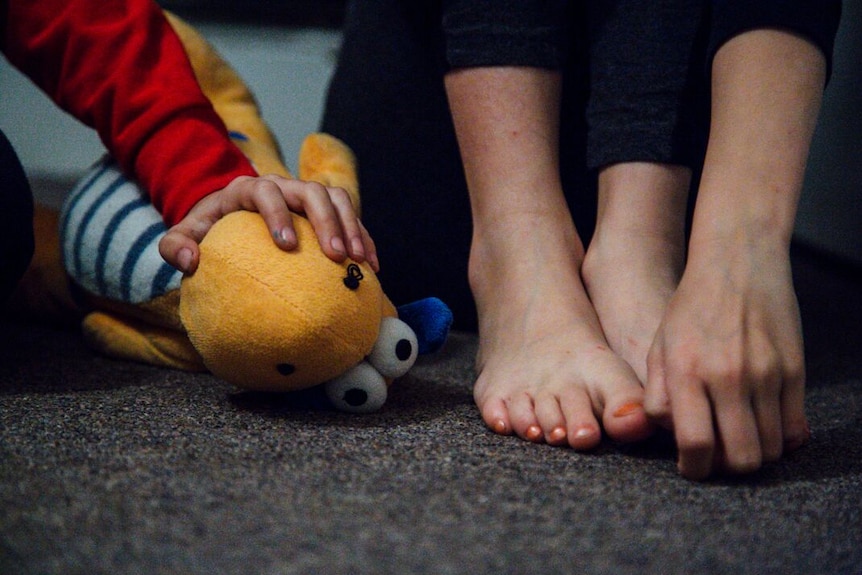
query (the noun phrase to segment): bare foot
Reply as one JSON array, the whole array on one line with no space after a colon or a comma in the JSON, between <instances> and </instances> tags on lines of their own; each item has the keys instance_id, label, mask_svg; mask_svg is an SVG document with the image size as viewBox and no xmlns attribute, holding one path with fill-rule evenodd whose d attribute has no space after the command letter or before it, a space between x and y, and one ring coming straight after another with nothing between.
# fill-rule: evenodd
<instances>
[{"instance_id":1,"label":"bare foot","mask_svg":"<svg viewBox=\"0 0 862 575\"><path fill-rule=\"evenodd\" d=\"M548 214L536 215L522 213L508 221L497 221L492 231L483 238L479 232L474 238L470 264L470 278L480 317L480 347L477 359L478 377L474 390L475 399L487 425L497 433L514 433L527 440L584 449L594 448L601 440L603 430L612 439L623 442L639 441L652 432L643 407L643 390L633 370L609 348L579 275L584 249L571 226L568 233L559 233L560 228L549 221Z\"/></svg>"},{"instance_id":2,"label":"bare foot","mask_svg":"<svg viewBox=\"0 0 862 575\"><path fill-rule=\"evenodd\" d=\"M687 169L667 165L640 163L616 164L602 171L599 181L599 211L596 231L587 252L582 269L583 281L600 321L603 332L611 348L631 366L643 384L647 381L646 358L667 306L678 284L685 262L685 213L690 175Z\"/></svg>"}]
</instances>

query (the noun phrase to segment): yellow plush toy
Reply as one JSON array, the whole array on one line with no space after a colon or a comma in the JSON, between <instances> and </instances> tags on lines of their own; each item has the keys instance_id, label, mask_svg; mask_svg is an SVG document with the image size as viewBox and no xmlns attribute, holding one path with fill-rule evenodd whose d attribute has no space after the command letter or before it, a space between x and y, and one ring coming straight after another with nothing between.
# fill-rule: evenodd
<instances>
[{"instance_id":1,"label":"yellow plush toy","mask_svg":"<svg viewBox=\"0 0 862 575\"><path fill-rule=\"evenodd\" d=\"M60 239L65 270L91 310L82 321L85 337L94 348L111 356L187 370L207 370L241 388L270 391L296 391L322 385L335 408L363 413L377 409L386 401L388 385L412 366L418 353L434 352L445 341L452 315L443 303L433 298L396 309L385 295L371 267L348 260L337 264L323 254L308 220L293 216L300 247L288 253L276 248L262 218L255 212L235 212L215 223L201 244L200 264L195 274L184 278L160 258L157 245L166 230L161 218L137 184L124 176L109 157L96 165L68 197L60 217ZM254 98L239 77L193 29L175 17L168 16L184 44L200 84L236 141L261 173L277 173L290 177L280 158L277 143L262 120ZM359 205L354 157L345 145L329 135L313 134L304 141L299 157L299 177L348 190L358 211Z\"/></svg>"}]
</instances>

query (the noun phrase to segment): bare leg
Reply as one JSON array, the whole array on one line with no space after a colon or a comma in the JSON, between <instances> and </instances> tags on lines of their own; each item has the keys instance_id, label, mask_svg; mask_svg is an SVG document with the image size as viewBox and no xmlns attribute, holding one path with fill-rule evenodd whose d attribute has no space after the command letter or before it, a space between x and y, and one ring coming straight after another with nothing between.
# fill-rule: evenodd
<instances>
[{"instance_id":1,"label":"bare leg","mask_svg":"<svg viewBox=\"0 0 862 575\"><path fill-rule=\"evenodd\" d=\"M642 405L644 392L635 374L625 361L610 350L579 275L584 253L562 194L557 153L560 81L557 73L525 68L482 68L450 72L446 82L471 197L474 227L470 264L470 280L479 313L480 352L476 362L479 372L473 395L485 421L494 431L504 434L513 432L525 439L589 450L600 442L602 428L613 440L637 441L652 432Z\"/></svg>"},{"instance_id":2,"label":"bare leg","mask_svg":"<svg viewBox=\"0 0 862 575\"><path fill-rule=\"evenodd\" d=\"M647 381L646 357L669 301L679 281L685 261L685 215L691 171L683 167L649 163L621 163L606 168L599 174L599 206L596 230L586 255L582 273L589 295L600 319L603 331L612 349L630 364L643 384Z\"/></svg>"}]
</instances>

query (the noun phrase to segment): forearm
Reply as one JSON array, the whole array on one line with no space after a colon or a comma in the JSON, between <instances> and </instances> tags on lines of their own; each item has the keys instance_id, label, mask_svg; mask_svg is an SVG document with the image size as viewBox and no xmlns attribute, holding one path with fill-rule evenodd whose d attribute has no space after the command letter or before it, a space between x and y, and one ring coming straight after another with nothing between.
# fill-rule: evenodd
<instances>
[{"instance_id":1,"label":"forearm","mask_svg":"<svg viewBox=\"0 0 862 575\"><path fill-rule=\"evenodd\" d=\"M722 46L716 55L712 69L712 116L709 140L692 233L692 248L703 242L745 233L750 241L754 235L788 245L791 236L811 140L820 106L826 67L823 55L814 45L795 35L774 30L756 30L739 35Z\"/></svg>"}]
</instances>

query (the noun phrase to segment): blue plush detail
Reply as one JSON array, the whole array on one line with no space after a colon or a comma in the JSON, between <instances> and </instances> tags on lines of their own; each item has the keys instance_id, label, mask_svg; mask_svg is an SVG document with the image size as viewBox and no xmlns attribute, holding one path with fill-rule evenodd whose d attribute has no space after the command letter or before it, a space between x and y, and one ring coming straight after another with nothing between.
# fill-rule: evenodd
<instances>
[{"instance_id":1,"label":"blue plush detail","mask_svg":"<svg viewBox=\"0 0 862 575\"><path fill-rule=\"evenodd\" d=\"M444 344L453 320L453 314L446 304L437 298L430 297L397 307L399 318L407 324L416 334L419 345L419 354L423 355L433 353L439 350Z\"/></svg>"},{"instance_id":2,"label":"blue plush detail","mask_svg":"<svg viewBox=\"0 0 862 575\"><path fill-rule=\"evenodd\" d=\"M236 131L229 131L228 133L230 138L240 141L248 141L249 139L246 135L240 132Z\"/></svg>"}]
</instances>

